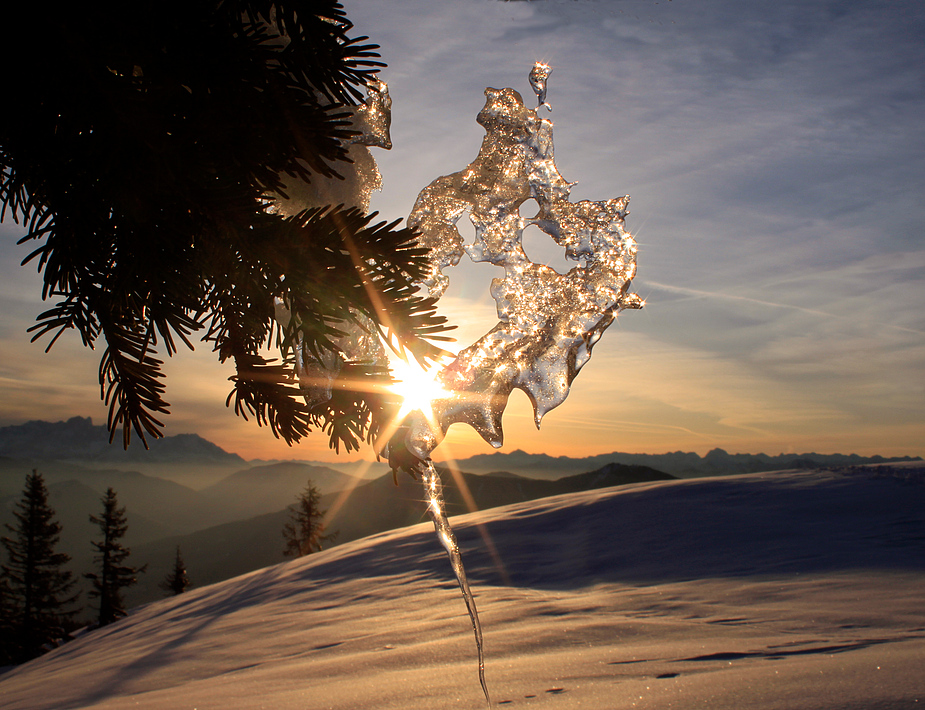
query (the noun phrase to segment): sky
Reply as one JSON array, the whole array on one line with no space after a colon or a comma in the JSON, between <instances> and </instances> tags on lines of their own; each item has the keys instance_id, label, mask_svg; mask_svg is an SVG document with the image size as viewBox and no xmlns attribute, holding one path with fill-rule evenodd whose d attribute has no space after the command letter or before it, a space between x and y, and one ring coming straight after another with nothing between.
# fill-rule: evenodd
<instances>
[{"instance_id":1,"label":"sky","mask_svg":"<svg viewBox=\"0 0 925 710\"><path fill-rule=\"evenodd\" d=\"M806 451L925 456L925 220L921 207L925 193L925 10L915 1L742 3L734 0L587 0L516 2L489 0L345 0L355 31L380 44L393 105L392 151L373 150L384 180L370 207L389 220L407 217L419 191L437 177L461 170L476 156L483 133L475 121L486 87L512 87L529 97L528 73L536 60L553 66L548 92L559 172L576 184L572 200L632 196L627 226L640 244L634 290L647 301L644 311L625 311L599 342L566 401L535 430L527 397L516 390L506 413L504 449L580 457L604 452L726 451L771 454ZM32 266L19 267L29 248L15 246L19 228L8 222L0 226L0 425L89 415L100 424L107 418L97 383L98 352L86 352L75 338L62 338L48 354L24 332L43 309L39 279ZM323 433L314 434L292 449L224 407L232 369L218 365L207 346L167 362L168 434L195 432L246 458L335 459ZM458 328L458 349L473 342L497 322L488 289L493 267L466 263L448 272L452 282L440 308ZM457 424L434 458L463 457L492 450L469 429ZM560 249L533 227L525 233L525 248L533 259L567 268Z\"/></svg>"}]
</instances>

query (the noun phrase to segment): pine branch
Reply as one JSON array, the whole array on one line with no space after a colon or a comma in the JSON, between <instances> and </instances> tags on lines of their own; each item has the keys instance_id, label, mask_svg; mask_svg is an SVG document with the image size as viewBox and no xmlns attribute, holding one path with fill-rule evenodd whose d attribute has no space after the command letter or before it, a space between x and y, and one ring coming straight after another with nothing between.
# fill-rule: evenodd
<instances>
[{"instance_id":1,"label":"pine branch","mask_svg":"<svg viewBox=\"0 0 925 710\"><path fill-rule=\"evenodd\" d=\"M284 177L336 176L338 165L348 160L348 140L355 135L346 110L383 65L365 37L350 38L351 25L339 3L327 0L309 3L266 0L214 0L180 7L170 3L137 3L129 13L110 13L103 7L65 6L43 19L43 50L24 64L10 52L15 43L0 41L0 61L12 68L6 87L17 105L0 114L0 212L27 226L24 242L36 242L28 259L44 275L43 298L59 300L40 315L30 332L53 343L66 331L76 330L86 346L107 341L98 376L112 437L120 426L127 447L133 428L142 439L161 436L160 416L168 411L157 341L170 357L204 325L220 360L234 359L238 370L229 404L292 444L314 428L327 430L333 446L351 448L377 432L386 407L374 390L388 380L386 373L354 372L338 382L332 403L309 411L290 364L268 362L257 354L275 333L284 347L304 346L318 356L337 352L336 340L352 325L369 320L422 360L437 356L444 326L432 299L420 296L414 283L426 270L426 253L417 246L412 232L341 207L314 209L290 219L266 213L268 195L283 192ZM0 33L31 25L33 10L20 3L12 8ZM274 299L285 301L293 317L284 329L274 322ZM349 380L372 391L348 391Z\"/></svg>"},{"instance_id":2,"label":"pine branch","mask_svg":"<svg viewBox=\"0 0 925 710\"><path fill-rule=\"evenodd\" d=\"M147 449L146 433L156 439L162 436L163 424L154 414L167 414L169 405L162 397L165 389L163 382L162 361L154 357L150 331L141 329L137 323L125 323L103 318L102 323L102 332L108 344L99 366L99 382L103 401L109 408L107 423L112 441L118 428L122 429L123 447L128 448L133 428L138 435Z\"/></svg>"},{"instance_id":3,"label":"pine branch","mask_svg":"<svg viewBox=\"0 0 925 710\"><path fill-rule=\"evenodd\" d=\"M416 280L422 278L427 268L427 251L416 246L416 234L410 229L396 229L397 222L370 224L377 213L366 215L355 209L334 208L309 210L286 220L284 227L266 242L276 251L268 257L287 275L280 296L291 310L293 327L288 337L294 339L297 331L312 352L330 347L325 333L330 321L357 323L356 313L361 313L391 332L402 346L424 359L438 357L444 352L430 341L449 339L438 334L447 330L444 317L436 315L436 300L419 296Z\"/></svg>"},{"instance_id":4,"label":"pine branch","mask_svg":"<svg viewBox=\"0 0 925 710\"><path fill-rule=\"evenodd\" d=\"M331 448L338 454L342 444L348 453L359 448L361 442L372 443L378 440L381 434L397 414L400 404L396 395L389 393L386 386L392 381L388 371L379 367L362 364L346 363L342 368L339 376L332 387L332 396L330 400L312 409L314 422L328 434Z\"/></svg>"},{"instance_id":5,"label":"pine branch","mask_svg":"<svg viewBox=\"0 0 925 710\"><path fill-rule=\"evenodd\" d=\"M234 412L245 419L253 417L259 426L269 426L275 437L282 438L291 445L310 433L313 420L308 408L302 401L302 392L294 382L294 373L291 367L268 362L259 356L243 353L235 358L237 374L231 378L235 387L226 399L226 407L234 400Z\"/></svg>"}]
</instances>

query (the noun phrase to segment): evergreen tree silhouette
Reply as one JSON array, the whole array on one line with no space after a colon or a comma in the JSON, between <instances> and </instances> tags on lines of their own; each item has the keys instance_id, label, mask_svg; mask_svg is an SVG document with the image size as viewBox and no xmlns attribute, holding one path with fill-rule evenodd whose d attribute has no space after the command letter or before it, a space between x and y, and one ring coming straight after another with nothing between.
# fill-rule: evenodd
<instances>
[{"instance_id":1,"label":"evergreen tree silhouette","mask_svg":"<svg viewBox=\"0 0 925 710\"><path fill-rule=\"evenodd\" d=\"M144 572L147 566L136 568L124 564L131 551L120 543L128 528L124 507L118 507L117 495L113 488L109 487L101 501L103 505L103 512L101 516L90 515L90 521L98 525L103 536L101 541L92 543L98 553L93 559L99 564L99 574L89 573L84 576L94 583L89 595L99 599L98 626L105 626L126 615L121 590L136 583L138 574Z\"/></svg>"},{"instance_id":2,"label":"evergreen tree silhouette","mask_svg":"<svg viewBox=\"0 0 925 710\"><path fill-rule=\"evenodd\" d=\"M172 570L160 585L161 589L166 591L175 596L181 594L189 588L190 582L184 561L181 554L180 546L177 544L174 566Z\"/></svg>"},{"instance_id":3,"label":"evergreen tree silhouette","mask_svg":"<svg viewBox=\"0 0 925 710\"><path fill-rule=\"evenodd\" d=\"M71 572L62 568L70 559L68 555L54 551L60 539L61 526L55 519L55 512L48 504L48 491L41 475L34 469L26 478L22 498L16 503L13 513L17 523L5 525L12 536L1 538L9 559L2 569L7 592L8 618L7 653L14 662L19 663L38 656L68 632L75 611L67 609L77 600L77 594L68 595L74 583Z\"/></svg>"},{"instance_id":4,"label":"evergreen tree silhouette","mask_svg":"<svg viewBox=\"0 0 925 710\"><path fill-rule=\"evenodd\" d=\"M226 403L291 444L315 429L326 430L333 448L351 450L378 435L398 403L382 386L391 380L385 367L367 362L344 362L328 402L308 404L294 376L294 361L273 362L260 349L274 340L293 349L300 344L320 359L338 359L338 326L365 323L364 315L423 362L438 355L444 318L436 315L434 299L417 294L429 262L413 231L373 221L374 216L335 204L288 216L268 209L269 198L284 196L287 179L308 182L349 170L348 144L355 136L350 111L383 64L366 37L349 37L353 26L335 0L205 0L189 3L142 0L113 7L106 3L63 3L47 14L24 2L5 6L0 29L0 63L9 104L0 114L0 214L23 224L34 250L27 258L43 273L43 298L57 301L37 319L34 338L49 337L49 349L66 330L78 333L86 346L105 344L98 374L112 438L119 430L127 448L133 431L142 439L162 437L162 417L168 412L161 355L174 356L180 342L191 349L194 332L202 335L221 362L233 361L237 373ZM42 40L23 62L21 32L40 24ZM285 304L292 316L284 328L275 321L274 298Z\"/></svg>"},{"instance_id":5,"label":"evergreen tree silhouette","mask_svg":"<svg viewBox=\"0 0 925 710\"><path fill-rule=\"evenodd\" d=\"M326 512L319 509L320 494L309 479L305 489L297 498L297 504L289 506L290 520L284 525L283 534L286 541L286 547L283 553L287 556L300 557L322 549L322 543L335 539L337 533L325 535L325 527L322 520Z\"/></svg>"},{"instance_id":6,"label":"evergreen tree silhouette","mask_svg":"<svg viewBox=\"0 0 925 710\"><path fill-rule=\"evenodd\" d=\"M11 593L5 572L0 572L0 666L5 666L14 663L13 650L13 628L12 624L14 612Z\"/></svg>"}]
</instances>

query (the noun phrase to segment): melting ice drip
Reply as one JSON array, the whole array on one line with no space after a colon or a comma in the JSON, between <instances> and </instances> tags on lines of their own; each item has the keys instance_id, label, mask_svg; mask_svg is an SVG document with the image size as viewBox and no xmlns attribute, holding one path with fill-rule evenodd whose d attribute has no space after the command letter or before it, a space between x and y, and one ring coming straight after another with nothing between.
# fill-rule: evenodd
<instances>
[{"instance_id":1,"label":"melting ice drip","mask_svg":"<svg viewBox=\"0 0 925 710\"><path fill-rule=\"evenodd\" d=\"M489 708L492 706L485 675L483 637L475 601L469 585L458 543L447 516L443 496L442 481L431 460L427 459L421 473L428 512L434 524L438 538L446 551L464 599L473 628L477 647L479 680Z\"/></svg>"},{"instance_id":2,"label":"melting ice drip","mask_svg":"<svg viewBox=\"0 0 925 710\"><path fill-rule=\"evenodd\" d=\"M551 108L545 102L550 67L537 62L528 78L540 104L534 109L525 108L521 95L513 89L485 89L486 103L476 119L487 131L477 158L463 170L437 179L421 191L407 223L421 232L419 243L431 250L432 269L425 282L432 296L441 296L449 281L442 269L457 264L464 252L475 262L487 262L504 268L504 277L492 281L491 291L500 322L441 371L438 380L446 394L431 402L431 412L415 411L408 416L401 445L423 463L423 479L430 513L440 539L450 557L470 615L478 648L480 681L489 704L480 624L456 540L445 513L440 478L429 457L453 423L469 423L492 447L502 446L502 415L512 389L522 389L532 401L537 428L546 413L563 402L578 371L590 360L592 347L621 310L641 308L644 301L627 290L636 271L636 242L624 228L629 195L604 201L569 202L570 184L561 176L554 164L552 122L536 115L540 107ZM565 248L565 257L579 263L565 274L529 260L522 246L523 229L534 224ZM455 225L465 211L475 227L475 240L468 246ZM539 206L536 216L521 217L520 206L531 197Z\"/></svg>"},{"instance_id":3,"label":"melting ice drip","mask_svg":"<svg viewBox=\"0 0 925 710\"><path fill-rule=\"evenodd\" d=\"M443 295L449 280L442 269L457 264L464 253L476 262L487 262L504 268L504 277L493 280L491 289L500 322L441 371L437 379L446 393L431 402L430 411L414 410L389 445L390 462L421 472L429 512L461 588L473 626L478 650L480 683L491 707L485 677L481 626L457 542L446 515L441 480L429 456L455 422L469 423L494 448L502 446L502 415L512 389L525 391L533 405L537 428L546 413L563 402L577 373L590 358L592 347L621 310L643 307L643 300L627 291L636 271L636 242L624 228L629 195L604 201L569 202L570 184L560 175L554 163L552 122L536 114L540 107L550 108L545 99L550 67L537 62L528 79L539 101L536 110L525 107L521 95L513 89L486 89L486 102L477 119L487 132L477 157L463 170L437 179L421 191L407 223L420 231L420 244L431 249L432 269L424 282L433 297ZM365 146L391 147L388 135L390 100L384 83L370 85L368 100L356 112L354 127L360 132L350 153L357 166L355 184L316 181L315 192L278 205L279 210L294 213L308 204L348 204L367 209L370 190L379 187L379 173ZM305 400L314 404L330 399L332 384L345 361L385 362L385 353L371 326L350 328L334 345L340 350L321 359L301 345L292 354ZM529 260L522 246L523 229L533 224L549 235L577 265L564 274ZM466 245L455 224L466 211L477 232L472 244ZM532 197L540 208L534 217L523 218L520 205ZM278 318L284 323L290 318L284 304L278 304Z\"/></svg>"}]
</instances>

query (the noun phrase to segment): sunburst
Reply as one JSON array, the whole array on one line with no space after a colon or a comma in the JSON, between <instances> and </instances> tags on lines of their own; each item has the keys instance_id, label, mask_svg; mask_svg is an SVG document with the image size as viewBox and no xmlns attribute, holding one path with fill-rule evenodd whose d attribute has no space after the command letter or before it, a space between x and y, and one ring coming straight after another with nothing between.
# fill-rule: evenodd
<instances>
[{"instance_id":1,"label":"sunburst","mask_svg":"<svg viewBox=\"0 0 925 710\"><path fill-rule=\"evenodd\" d=\"M433 418L432 402L442 397L447 397L448 393L437 378L440 370L439 366L426 369L410 356L406 359L400 358L394 358L391 364L393 377L396 381L388 388L402 398L402 405L396 420L401 421L411 412L420 410L428 420Z\"/></svg>"}]
</instances>

